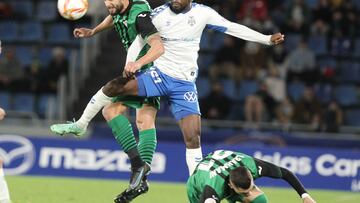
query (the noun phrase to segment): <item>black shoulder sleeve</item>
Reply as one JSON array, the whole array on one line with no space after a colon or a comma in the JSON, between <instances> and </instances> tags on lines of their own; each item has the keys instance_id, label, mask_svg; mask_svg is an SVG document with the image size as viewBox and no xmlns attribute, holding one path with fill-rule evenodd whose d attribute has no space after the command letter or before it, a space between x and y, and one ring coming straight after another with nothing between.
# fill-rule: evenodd
<instances>
[{"instance_id":1,"label":"black shoulder sleeve","mask_svg":"<svg viewBox=\"0 0 360 203\"><path fill-rule=\"evenodd\" d=\"M259 175L263 177L267 177L280 179L280 178L284 180L290 184L297 192L300 196L305 193L307 193L304 187L300 181L298 179L292 172L285 168L277 166L271 163L258 159L254 158L256 164L258 169Z\"/></svg>"},{"instance_id":2,"label":"black shoulder sleeve","mask_svg":"<svg viewBox=\"0 0 360 203\"><path fill-rule=\"evenodd\" d=\"M151 20L150 16L150 12L143 12L139 14L138 15L136 18L136 28L139 34L141 34L141 37L145 39L151 35L157 32L157 30Z\"/></svg>"},{"instance_id":3,"label":"black shoulder sleeve","mask_svg":"<svg viewBox=\"0 0 360 203\"><path fill-rule=\"evenodd\" d=\"M220 200L215 190L211 187L207 185L206 185L202 194L200 198L199 203L204 203L206 199L211 198L215 200L217 202L215 203L220 203Z\"/></svg>"}]
</instances>

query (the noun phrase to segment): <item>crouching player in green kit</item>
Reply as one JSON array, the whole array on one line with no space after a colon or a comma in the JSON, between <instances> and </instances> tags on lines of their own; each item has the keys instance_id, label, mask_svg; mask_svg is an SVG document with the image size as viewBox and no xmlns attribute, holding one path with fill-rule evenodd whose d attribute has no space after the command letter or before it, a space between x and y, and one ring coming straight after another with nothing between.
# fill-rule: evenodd
<instances>
[{"instance_id":1,"label":"crouching player in green kit","mask_svg":"<svg viewBox=\"0 0 360 203\"><path fill-rule=\"evenodd\" d=\"M257 159L242 153L222 150L218 150L206 156L198 165L196 169L187 182L187 192L190 203L220 203L221 200L226 199L231 203L237 202L252 203L267 203L268 201L266 195L255 185L254 180L261 177L268 177L278 179L282 179L289 183L300 196L302 199L303 203L316 203L307 192L302 184L293 173L287 169L280 167L268 162Z\"/></svg>"}]
</instances>

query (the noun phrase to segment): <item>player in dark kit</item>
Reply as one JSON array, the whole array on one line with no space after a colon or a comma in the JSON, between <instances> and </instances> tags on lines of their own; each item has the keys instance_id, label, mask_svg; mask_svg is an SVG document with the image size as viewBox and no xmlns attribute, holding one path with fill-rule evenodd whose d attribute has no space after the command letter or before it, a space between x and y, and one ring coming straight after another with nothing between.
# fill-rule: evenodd
<instances>
[{"instance_id":1,"label":"player in dark kit","mask_svg":"<svg viewBox=\"0 0 360 203\"><path fill-rule=\"evenodd\" d=\"M114 93L115 89L110 82L99 91L91 99L79 120L73 123L61 124L56 124L51 126L51 131L57 134L72 134L79 136L84 135L89 122L98 112L104 106L107 108L114 108L112 105L116 103L116 108L121 110L111 114L104 115L104 116L112 130L117 141L128 155L130 160L132 172L128 191L140 189L144 191L148 190L147 182L144 179L150 171L150 166L156 146L155 115L160 106L160 101L158 97L154 97L150 98L134 96L116 96ZM147 1L143 0L103 0L110 14L98 25L94 29L78 28L74 30L74 37L90 37L102 31L113 27L119 35L126 50L127 50L138 34L146 40L147 44L136 57L136 61L126 65L123 74L124 78L120 77L114 80L129 80L124 77L132 77L136 72L140 72L145 70L152 65L153 61L163 54L164 48L160 37L157 30L151 21L150 14L151 10ZM121 112L125 112L127 107L137 108L137 124L139 131L139 144L136 143L130 122ZM123 108L118 108L120 104Z\"/></svg>"},{"instance_id":2,"label":"player in dark kit","mask_svg":"<svg viewBox=\"0 0 360 203\"><path fill-rule=\"evenodd\" d=\"M239 152L221 150L217 150L204 158L197 166L192 176L188 179L187 186L187 192L190 203L220 203L221 200L226 199L231 203L237 202L256 203L267 203L268 201L266 195L254 184L254 180L263 177L268 177L278 179L283 179L291 185L301 197L304 203L315 203L315 202L306 191L304 187L294 174L287 169L280 167L268 162L260 160Z\"/></svg>"}]
</instances>

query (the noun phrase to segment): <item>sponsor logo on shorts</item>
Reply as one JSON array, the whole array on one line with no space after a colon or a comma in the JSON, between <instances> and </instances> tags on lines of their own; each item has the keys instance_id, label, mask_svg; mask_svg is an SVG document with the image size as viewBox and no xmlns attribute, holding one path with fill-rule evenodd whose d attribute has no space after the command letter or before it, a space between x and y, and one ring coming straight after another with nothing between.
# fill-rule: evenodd
<instances>
[{"instance_id":1,"label":"sponsor logo on shorts","mask_svg":"<svg viewBox=\"0 0 360 203\"><path fill-rule=\"evenodd\" d=\"M4 166L4 170L7 175L17 175L25 173L33 166L35 159L35 150L33 144L27 138L15 135L0 135L0 158L3 162Z\"/></svg>"},{"instance_id":2,"label":"sponsor logo on shorts","mask_svg":"<svg viewBox=\"0 0 360 203\"><path fill-rule=\"evenodd\" d=\"M186 92L184 95L184 100L188 101L189 102L197 102L197 93L196 93L192 91L190 92Z\"/></svg>"}]
</instances>

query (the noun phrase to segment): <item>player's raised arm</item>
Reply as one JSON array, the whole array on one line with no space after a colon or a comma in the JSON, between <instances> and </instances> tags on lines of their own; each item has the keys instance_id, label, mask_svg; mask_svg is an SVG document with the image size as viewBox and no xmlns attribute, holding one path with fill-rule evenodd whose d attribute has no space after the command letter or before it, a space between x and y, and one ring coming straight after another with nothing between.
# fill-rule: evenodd
<instances>
[{"instance_id":1,"label":"player's raised arm","mask_svg":"<svg viewBox=\"0 0 360 203\"><path fill-rule=\"evenodd\" d=\"M269 45L278 44L284 41L284 35L280 33L278 33L271 35L265 35L261 33L251 29L243 25L232 22L228 20L223 17L210 7L206 7L205 10L204 15L207 15L207 27L210 29L216 30L233 36L245 40L259 43Z\"/></svg>"},{"instance_id":2,"label":"player's raised arm","mask_svg":"<svg viewBox=\"0 0 360 203\"><path fill-rule=\"evenodd\" d=\"M75 28L73 32L74 36L74 37L79 38L86 38L91 37L97 33L113 27L113 19L111 15L108 15L103 21L94 28L93 29L85 28Z\"/></svg>"},{"instance_id":3,"label":"player's raised arm","mask_svg":"<svg viewBox=\"0 0 360 203\"><path fill-rule=\"evenodd\" d=\"M128 55L127 59L138 55L146 42L150 47L150 48L144 56L135 61L133 60L127 60L127 63L124 69L124 76L128 77L132 75L143 66L147 64L152 62L161 56L165 52L164 47L160 36L157 30L151 20L149 12L141 13L137 16L136 23L136 27L141 36L144 40L139 39L139 35L135 40L129 48L128 51Z\"/></svg>"},{"instance_id":4,"label":"player's raised arm","mask_svg":"<svg viewBox=\"0 0 360 203\"><path fill-rule=\"evenodd\" d=\"M271 163L258 159L254 158L255 162L257 166L259 175L263 177L267 177L279 179L282 179L289 183L299 195L302 199L304 203L317 203L311 197L305 189L304 187L298 178L292 172L285 168L277 166Z\"/></svg>"}]
</instances>

